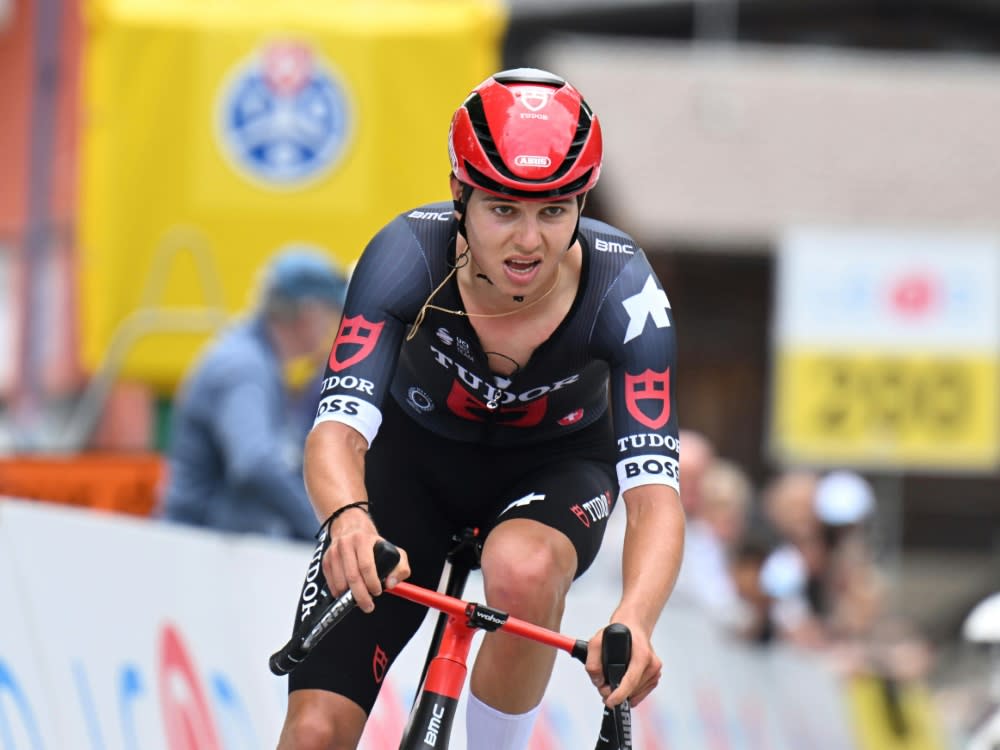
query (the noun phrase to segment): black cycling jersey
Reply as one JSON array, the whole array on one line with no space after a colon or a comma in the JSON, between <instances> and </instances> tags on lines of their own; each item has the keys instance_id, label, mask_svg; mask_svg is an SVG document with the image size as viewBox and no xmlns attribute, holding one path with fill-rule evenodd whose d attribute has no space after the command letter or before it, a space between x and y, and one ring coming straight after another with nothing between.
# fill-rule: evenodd
<instances>
[{"instance_id":1,"label":"black cycling jersey","mask_svg":"<svg viewBox=\"0 0 1000 750\"><path fill-rule=\"evenodd\" d=\"M371 444L380 428L384 398L388 392L411 418L431 433L453 440L500 446L556 440L596 422L609 408L609 391L617 445L617 473L621 490L653 482L679 488L677 422L672 374L676 354L670 304L644 254L631 237L602 222L582 217L578 236L584 250L580 285L571 309L556 331L509 378L493 373L469 319L430 308L411 341L404 340L423 304L452 269L457 225L450 204L437 202L400 215L370 241L353 274L340 328L331 352L315 421L337 420L356 428ZM453 310L464 310L455 277L434 295L433 305Z\"/></svg>"}]
</instances>

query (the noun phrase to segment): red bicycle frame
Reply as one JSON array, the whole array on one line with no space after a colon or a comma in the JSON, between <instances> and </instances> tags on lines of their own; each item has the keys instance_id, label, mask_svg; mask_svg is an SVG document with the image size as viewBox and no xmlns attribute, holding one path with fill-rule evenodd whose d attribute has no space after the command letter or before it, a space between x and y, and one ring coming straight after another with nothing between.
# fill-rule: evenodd
<instances>
[{"instance_id":1,"label":"red bicycle frame","mask_svg":"<svg viewBox=\"0 0 1000 750\"><path fill-rule=\"evenodd\" d=\"M464 601L401 581L387 593L445 612L448 619L435 653L429 663L425 678L400 745L400 750L447 749L454 716L467 674L467 659L476 630L503 631L563 650L582 662L586 661L587 643L510 616L499 610Z\"/></svg>"},{"instance_id":2,"label":"red bicycle frame","mask_svg":"<svg viewBox=\"0 0 1000 750\"><path fill-rule=\"evenodd\" d=\"M588 646L585 642L511 616L500 610L401 581L387 593L440 611L443 619L430 646L425 673L398 750L447 750L458 702L466 680L468 656L476 630L502 631L562 650L582 663L586 662ZM294 669L320 640L356 606L349 590L331 601L269 661L274 674L286 674ZM604 630L602 659L605 676L614 690L627 668L631 644L629 630L622 625L612 624ZM606 708L596 750L631 750L631 720L628 700L613 709ZM377 568L382 581L399 561L398 550L381 540L375 550ZM462 589L471 564L458 563L450 556L453 565L448 590L452 592ZM317 552L321 554L325 541L321 539Z\"/></svg>"}]
</instances>

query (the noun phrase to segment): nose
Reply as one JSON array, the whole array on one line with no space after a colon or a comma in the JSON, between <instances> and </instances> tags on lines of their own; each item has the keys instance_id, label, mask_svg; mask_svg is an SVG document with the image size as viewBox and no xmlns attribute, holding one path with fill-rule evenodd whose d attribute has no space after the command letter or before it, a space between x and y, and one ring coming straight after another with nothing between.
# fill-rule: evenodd
<instances>
[{"instance_id":1,"label":"nose","mask_svg":"<svg viewBox=\"0 0 1000 750\"><path fill-rule=\"evenodd\" d=\"M518 223L517 230L515 237L515 246L520 250L531 251L537 248L541 243L541 225L537 216L530 214L526 212Z\"/></svg>"}]
</instances>

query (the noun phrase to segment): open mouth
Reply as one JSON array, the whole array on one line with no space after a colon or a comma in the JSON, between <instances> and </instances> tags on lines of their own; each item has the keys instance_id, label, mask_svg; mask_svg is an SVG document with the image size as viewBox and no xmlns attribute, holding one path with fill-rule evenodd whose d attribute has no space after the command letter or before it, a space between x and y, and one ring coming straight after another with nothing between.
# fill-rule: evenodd
<instances>
[{"instance_id":1,"label":"open mouth","mask_svg":"<svg viewBox=\"0 0 1000 750\"><path fill-rule=\"evenodd\" d=\"M506 269L511 273L518 276L530 276L540 265L541 261L537 260L529 260L509 259L504 262Z\"/></svg>"}]
</instances>

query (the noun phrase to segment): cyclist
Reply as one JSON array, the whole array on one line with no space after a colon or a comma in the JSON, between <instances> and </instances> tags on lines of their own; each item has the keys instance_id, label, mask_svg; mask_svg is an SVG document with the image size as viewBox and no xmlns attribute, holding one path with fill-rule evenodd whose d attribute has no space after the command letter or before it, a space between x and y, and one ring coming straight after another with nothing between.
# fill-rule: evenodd
<instances>
[{"instance_id":1,"label":"cyclist","mask_svg":"<svg viewBox=\"0 0 1000 750\"><path fill-rule=\"evenodd\" d=\"M649 639L675 580L682 553L684 520L679 498L677 420L673 400L675 345L670 304L646 258L631 237L606 224L581 216L586 194L598 180L602 156L601 124L576 89L557 76L534 68L497 72L474 89L454 114L449 132L451 202L426 205L396 217L370 241L354 271L338 336L333 343L316 419L305 448L305 480L315 510L329 524L330 542L322 568L331 590L352 590L360 606L290 676L288 710L279 748L356 748L387 668L422 622L424 608L382 593L371 553L376 539L386 538L405 553L386 586L404 578L436 589L454 533L468 526L483 532L482 573L487 605L557 630L570 584L592 564L620 491L627 509L622 595L609 620L626 624L634 635L632 664L617 691L601 683L600 634L591 639L586 669L610 706L629 696L637 704L657 685L662 668ZM499 632L486 634L471 672L467 719L468 747L483 750L525 748L554 663L555 651Z\"/></svg>"}]
</instances>

